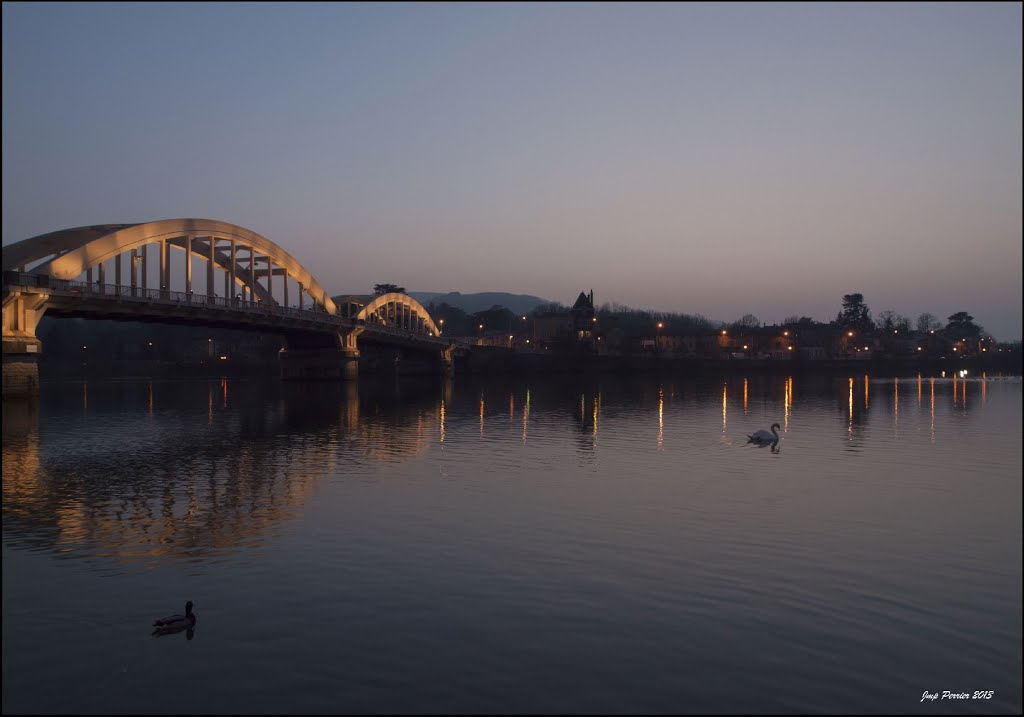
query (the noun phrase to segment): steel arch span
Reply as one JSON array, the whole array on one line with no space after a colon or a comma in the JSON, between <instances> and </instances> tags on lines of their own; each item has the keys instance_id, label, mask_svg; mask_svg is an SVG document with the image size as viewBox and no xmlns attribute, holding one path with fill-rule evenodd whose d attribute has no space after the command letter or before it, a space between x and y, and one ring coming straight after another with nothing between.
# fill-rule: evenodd
<instances>
[{"instance_id":1,"label":"steel arch span","mask_svg":"<svg viewBox=\"0 0 1024 717\"><path fill-rule=\"evenodd\" d=\"M373 324L381 324L420 333L427 333L434 336L438 336L440 332L427 311L417 300L406 294L396 293L387 293L374 298L363 306L356 316L357 319Z\"/></svg>"},{"instance_id":2,"label":"steel arch span","mask_svg":"<svg viewBox=\"0 0 1024 717\"><path fill-rule=\"evenodd\" d=\"M379 328L403 330L414 333L436 337L440 336L440 331L424 306L412 297L403 293L387 293L382 295L337 295L333 297L338 315L366 325Z\"/></svg>"},{"instance_id":3,"label":"steel arch span","mask_svg":"<svg viewBox=\"0 0 1024 717\"><path fill-rule=\"evenodd\" d=\"M170 290L171 284L171 248L182 251L186 254L184 277L186 294L192 291L192 259L199 258L207 263L206 292L214 296L214 268L220 269L224 276L225 298L234 298L238 289L262 303L279 304L274 297L275 276L283 278L278 287L287 306L289 278L298 284L298 304L302 305L304 295L308 295L314 304L330 314L337 314L334 302L322 286L302 264L276 243L249 229L218 220L183 218L132 224L97 225L60 230L21 241L1 248L3 271L25 271L58 279L73 280L85 274L91 284L94 270L98 273L98 283L105 283L107 263L113 263L114 283L121 284L125 264L133 287L137 284L141 268L141 287L146 289L149 275L150 245L157 245L157 288Z\"/></svg>"}]
</instances>

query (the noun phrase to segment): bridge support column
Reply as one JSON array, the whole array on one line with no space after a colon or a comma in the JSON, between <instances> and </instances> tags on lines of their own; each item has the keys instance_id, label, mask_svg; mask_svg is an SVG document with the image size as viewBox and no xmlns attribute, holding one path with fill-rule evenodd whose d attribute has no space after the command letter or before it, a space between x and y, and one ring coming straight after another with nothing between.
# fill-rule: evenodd
<instances>
[{"instance_id":1,"label":"bridge support column","mask_svg":"<svg viewBox=\"0 0 1024 717\"><path fill-rule=\"evenodd\" d=\"M359 352L357 344L357 338L363 331L362 327L357 327L345 333L340 335L343 367L342 365L342 380L353 381L358 378L359 362Z\"/></svg>"},{"instance_id":2,"label":"bridge support column","mask_svg":"<svg viewBox=\"0 0 1024 717\"><path fill-rule=\"evenodd\" d=\"M38 358L43 346L35 334L37 325L46 309L47 294L27 292L15 289L9 290L5 288L3 296L2 341L2 397L31 397L39 394Z\"/></svg>"},{"instance_id":3,"label":"bridge support column","mask_svg":"<svg viewBox=\"0 0 1024 717\"><path fill-rule=\"evenodd\" d=\"M342 373L341 378L346 381L354 381L358 379L359 359L359 351L356 349L342 349Z\"/></svg>"},{"instance_id":4,"label":"bridge support column","mask_svg":"<svg viewBox=\"0 0 1024 717\"><path fill-rule=\"evenodd\" d=\"M339 336L339 346L316 348L287 348L280 353L281 379L291 381L353 381L358 378L359 352L355 341L362 329L357 328Z\"/></svg>"},{"instance_id":5,"label":"bridge support column","mask_svg":"<svg viewBox=\"0 0 1024 717\"><path fill-rule=\"evenodd\" d=\"M443 376L447 378L453 377L455 372L454 353L455 349L454 346L450 346L440 351L441 357L441 371Z\"/></svg>"}]
</instances>

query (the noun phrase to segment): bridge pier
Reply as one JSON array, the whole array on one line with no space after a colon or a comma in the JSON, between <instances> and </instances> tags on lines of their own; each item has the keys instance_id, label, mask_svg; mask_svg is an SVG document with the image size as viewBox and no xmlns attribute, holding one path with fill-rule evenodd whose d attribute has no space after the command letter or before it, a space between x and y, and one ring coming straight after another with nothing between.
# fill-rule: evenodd
<instances>
[{"instance_id":1,"label":"bridge pier","mask_svg":"<svg viewBox=\"0 0 1024 717\"><path fill-rule=\"evenodd\" d=\"M38 358L42 351L42 344L36 336L36 327L46 309L48 294L35 291L5 288L2 307L2 398L36 396L39 392Z\"/></svg>"},{"instance_id":2,"label":"bridge pier","mask_svg":"<svg viewBox=\"0 0 1024 717\"><path fill-rule=\"evenodd\" d=\"M446 378L450 378L454 377L455 371L454 355L455 347L453 346L446 347L448 348L441 349L440 354L441 373Z\"/></svg>"},{"instance_id":3,"label":"bridge pier","mask_svg":"<svg viewBox=\"0 0 1024 717\"><path fill-rule=\"evenodd\" d=\"M283 349L280 355L281 379L288 381L353 381L358 378L359 350L343 348L294 349Z\"/></svg>"},{"instance_id":4,"label":"bridge pier","mask_svg":"<svg viewBox=\"0 0 1024 717\"><path fill-rule=\"evenodd\" d=\"M353 381L358 378L360 353L357 347L357 337L362 331L361 326L348 331L337 334L335 346L289 346L280 353L281 380L300 381Z\"/></svg>"}]
</instances>

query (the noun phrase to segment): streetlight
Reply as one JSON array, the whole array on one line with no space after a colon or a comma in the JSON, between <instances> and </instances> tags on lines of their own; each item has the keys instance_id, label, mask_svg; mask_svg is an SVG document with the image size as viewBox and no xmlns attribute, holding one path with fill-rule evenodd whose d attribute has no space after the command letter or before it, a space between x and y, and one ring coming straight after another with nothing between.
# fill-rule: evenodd
<instances>
[{"instance_id":1,"label":"streetlight","mask_svg":"<svg viewBox=\"0 0 1024 717\"><path fill-rule=\"evenodd\" d=\"M663 322L659 321L656 325L656 352L660 351L660 331L664 326Z\"/></svg>"},{"instance_id":2,"label":"streetlight","mask_svg":"<svg viewBox=\"0 0 1024 717\"><path fill-rule=\"evenodd\" d=\"M439 320L439 332L438 330L439 335L444 332L443 331L445 321L443 318Z\"/></svg>"}]
</instances>

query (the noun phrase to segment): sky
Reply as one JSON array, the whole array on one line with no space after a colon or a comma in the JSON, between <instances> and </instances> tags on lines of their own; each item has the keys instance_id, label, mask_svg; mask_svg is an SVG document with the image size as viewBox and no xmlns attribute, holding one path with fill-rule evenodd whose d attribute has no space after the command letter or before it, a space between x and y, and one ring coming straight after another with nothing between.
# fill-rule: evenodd
<instances>
[{"instance_id":1,"label":"sky","mask_svg":"<svg viewBox=\"0 0 1024 717\"><path fill-rule=\"evenodd\" d=\"M750 312L769 324L793 315L835 319L843 294L861 292L874 315L888 308L909 316L968 311L999 340L1020 339L1022 308L1022 14L1020 3L804 4L590 4L4 3L2 10L2 243L74 226L200 216L241 225L273 240L302 262L331 294L371 292L374 283L395 283L414 291L507 291L572 303L579 292L593 289L596 303L693 313L728 322Z\"/></svg>"}]
</instances>

